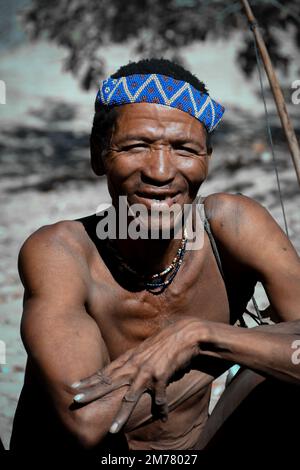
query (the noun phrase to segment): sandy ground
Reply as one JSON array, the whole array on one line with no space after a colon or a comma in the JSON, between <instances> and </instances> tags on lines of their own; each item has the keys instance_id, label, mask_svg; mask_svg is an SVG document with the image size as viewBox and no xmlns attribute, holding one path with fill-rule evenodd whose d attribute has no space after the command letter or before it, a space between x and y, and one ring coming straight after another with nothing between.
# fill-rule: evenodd
<instances>
[{"instance_id":1,"label":"sandy ground","mask_svg":"<svg viewBox=\"0 0 300 470\"><path fill-rule=\"evenodd\" d=\"M14 92L8 90L11 101L1 119L3 132L0 137L1 189L0 252L1 260L0 289L0 339L6 344L6 364L2 365L0 376L0 435L7 448L9 440L13 416L23 380L26 355L20 339L19 328L22 309L22 287L17 274L17 254L24 240L39 227L59 220L76 218L94 212L98 204L108 199L104 179L96 180L89 169L88 154L88 131L91 120L93 94L83 94L72 79L60 72L61 53L45 45L40 49L28 48L15 53L15 57L5 58L3 71ZM238 82L240 77L236 71L236 76L229 80L228 97L223 83L220 93L225 98L228 109L225 121L215 139L215 152L212 162L210 177L201 190L203 195L218 191L241 192L256 199L267 207L279 224L283 225L270 152L265 137L265 125L262 113L263 108L253 90L253 83L241 91L240 99ZM271 119L282 188L291 240L300 254L300 227L299 190L277 118L271 105ZM36 72L47 56L49 71L37 93L34 89L34 71L26 69L23 89L20 88L21 73L17 66L27 55L31 53ZM290 106L298 135L300 130L299 108ZM257 295L260 304L263 308L267 303L263 290L258 286ZM217 383L214 388L213 401L219 396L222 384ZM112 59L121 65L122 59L120 54ZM197 72L200 66L190 58ZM216 78L213 86L217 89L219 83ZM207 73L213 78L212 66Z\"/></svg>"}]
</instances>

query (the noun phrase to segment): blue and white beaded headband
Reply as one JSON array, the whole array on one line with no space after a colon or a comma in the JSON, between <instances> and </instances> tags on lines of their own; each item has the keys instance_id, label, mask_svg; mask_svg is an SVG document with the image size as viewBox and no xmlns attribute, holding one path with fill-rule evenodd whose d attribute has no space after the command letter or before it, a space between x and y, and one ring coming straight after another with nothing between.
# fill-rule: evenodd
<instances>
[{"instance_id":1,"label":"blue and white beaded headband","mask_svg":"<svg viewBox=\"0 0 300 470\"><path fill-rule=\"evenodd\" d=\"M112 107L127 104L146 102L147 103L154 103L176 108L188 113L203 123L209 133L213 131L223 116L225 108L214 100L206 93L202 93L187 82L175 79L171 77L159 74L134 74L128 76L117 78L110 77L101 82L99 90L96 99L100 103L106 106Z\"/></svg>"}]
</instances>

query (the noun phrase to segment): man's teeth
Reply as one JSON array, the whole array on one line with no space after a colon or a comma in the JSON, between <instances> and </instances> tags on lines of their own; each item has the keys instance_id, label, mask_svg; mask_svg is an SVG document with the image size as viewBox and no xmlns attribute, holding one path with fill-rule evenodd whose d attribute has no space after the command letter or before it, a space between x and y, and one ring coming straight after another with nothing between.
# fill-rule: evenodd
<instances>
[{"instance_id":1,"label":"man's teeth","mask_svg":"<svg viewBox=\"0 0 300 470\"><path fill-rule=\"evenodd\" d=\"M145 199L151 200L156 203L165 203L169 201L172 197L167 195L163 195L154 197L155 196L149 195L142 195L142 197L147 198Z\"/></svg>"}]
</instances>

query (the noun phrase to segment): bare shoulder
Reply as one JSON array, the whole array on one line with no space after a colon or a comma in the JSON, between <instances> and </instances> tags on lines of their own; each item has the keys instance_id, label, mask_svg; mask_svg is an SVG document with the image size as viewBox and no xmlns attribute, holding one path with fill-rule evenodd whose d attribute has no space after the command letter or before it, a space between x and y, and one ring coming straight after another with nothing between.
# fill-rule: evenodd
<instances>
[{"instance_id":1,"label":"bare shoulder","mask_svg":"<svg viewBox=\"0 0 300 470\"><path fill-rule=\"evenodd\" d=\"M39 245L60 244L58 243L72 244L77 243L81 244L84 239L84 229L81 223L76 221L63 220L52 224L46 225L41 227L30 235L25 241L21 249L21 251L25 249L29 249L38 248Z\"/></svg>"},{"instance_id":2,"label":"bare shoulder","mask_svg":"<svg viewBox=\"0 0 300 470\"><path fill-rule=\"evenodd\" d=\"M244 237L246 232L250 234L257 233L258 230L264 234L270 230L274 229L278 232L283 233L281 229L267 209L258 202L246 196L238 194L220 193L214 193L205 198L204 204L206 215L211 225L215 235L218 237L234 236L235 237Z\"/></svg>"},{"instance_id":3,"label":"bare shoulder","mask_svg":"<svg viewBox=\"0 0 300 470\"><path fill-rule=\"evenodd\" d=\"M21 248L18 261L20 276L25 288L28 281L40 280L50 275L55 275L53 282L65 271L82 270L83 265L82 260L87 260L91 249L84 228L80 222L74 221L62 221L49 225L43 226L33 233L26 239Z\"/></svg>"},{"instance_id":4,"label":"bare shoulder","mask_svg":"<svg viewBox=\"0 0 300 470\"><path fill-rule=\"evenodd\" d=\"M63 220L50 225L44 225L34 232L26 239L21 248L20 253L22 255L28 252L39 250L46 247L57 247L62 246L70 248L68 249L87 250L88 248L88 243L86 234L83 225L79 222L71 220Z\"/></svg>"},{"instance_id":5,"label":"bare shoulder","mask_svg":"<svg viewBox=\"0 0 300 470\"><path fill-rule=\"evenodd\" d=\"M223 247L233 255L242 261L250 264L255 263L256 259L267 256L271 259L274 255L282 252L296 259L298 256L293 246L290 242L281 228L266 208L256 201L246 196L237 194L217 193L205 198L204 204L206 215L209 220L212 231L216 239L220 241Z\"/></svg>"},{"instance_id":6,"label":"bare shoulder","mask_svg":"<svg viewBox=\"0 0 300 470\"><path fill-rule=\"evenodd\" d=\"M243 222L251 220L251 218L259 216L260 218L271 217L266 208L256 201L246 196L239 194L233 194L221 192L212 194L206 197L204 201L205 211L210 223L217 229L219 227L237 230Z\"/></svg>"}]
</instances>

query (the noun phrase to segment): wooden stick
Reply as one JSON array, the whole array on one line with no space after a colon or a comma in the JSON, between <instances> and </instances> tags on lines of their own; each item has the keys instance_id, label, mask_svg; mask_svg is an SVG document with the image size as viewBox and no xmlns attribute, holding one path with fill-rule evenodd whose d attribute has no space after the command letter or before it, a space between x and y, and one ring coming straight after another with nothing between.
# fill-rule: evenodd
<instances>
[{"instance_id":1,"label":"wooden stick","mask_svg":"<svg viewBox=\"0 0 300 470\"><path fill-rule=\"evenodd\" d=\"M282 91L273 66L267 49L263 38L260 31L255 17L249 4L248 0L240 0L245 10L249 22L254 33L258 48L260 52L265 69L277 108L277 109L288 144L295 169L299 187L300 185L300 151L297 139L293 126L289 117Z\"/></svg>"}]
</instances>

